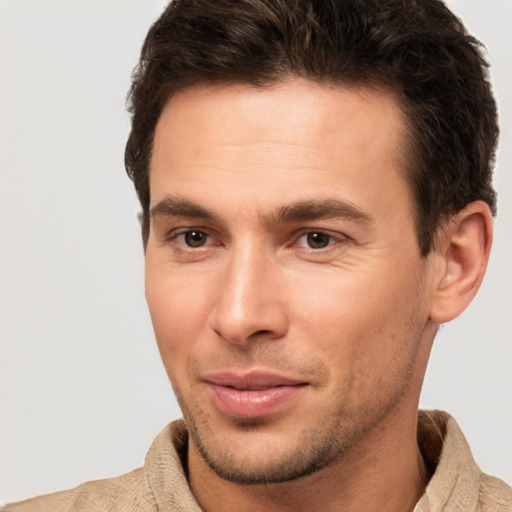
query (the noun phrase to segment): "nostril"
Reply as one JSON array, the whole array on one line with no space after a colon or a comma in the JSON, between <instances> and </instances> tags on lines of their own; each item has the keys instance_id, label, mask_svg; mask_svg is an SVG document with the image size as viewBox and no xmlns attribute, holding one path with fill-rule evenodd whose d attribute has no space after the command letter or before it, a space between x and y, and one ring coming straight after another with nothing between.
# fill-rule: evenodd
<instances>
[{"instance_id":1,"label":"nostril","mask_svg":"<svg viewBox=\"0 0 512 512\"><path fill-rule=\"evenodd\" d=\"M264 335L267 335L271 333L271 331L269 330L260 330L255 332L250 336L253 337Z\"/></svg>"}]
</instances>

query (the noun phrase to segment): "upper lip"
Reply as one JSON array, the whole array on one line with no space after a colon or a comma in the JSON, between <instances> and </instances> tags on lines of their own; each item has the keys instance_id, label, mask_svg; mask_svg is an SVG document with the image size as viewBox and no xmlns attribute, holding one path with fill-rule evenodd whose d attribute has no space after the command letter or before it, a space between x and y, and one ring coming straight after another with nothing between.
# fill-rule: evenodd
<instances>
[{"instance_id":1,"label":"upper lip","mask_svg":"<svg viewBox=\"0 0 512 512\"><path fill-rule=\"evenodd\" d=\"M243 373L234 371L226 371L208 374L203 376L203 380L208 383L243 390L258 390L281 386L287 386L308 384L307 382L300 379L290 377L274 372L258 370L248 371Z\"/></svg>"}]
</instances>

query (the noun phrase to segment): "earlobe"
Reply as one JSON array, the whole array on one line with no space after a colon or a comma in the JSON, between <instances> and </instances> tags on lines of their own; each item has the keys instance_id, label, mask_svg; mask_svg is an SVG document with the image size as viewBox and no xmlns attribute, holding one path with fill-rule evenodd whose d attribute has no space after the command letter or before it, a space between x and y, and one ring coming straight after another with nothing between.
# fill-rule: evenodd
<instances>
[{"instance_id":1,"label":"earlobe","mask_svg":"<svg viewBox=\"0 0 512 512\"><path fill-rule=\"evenodd\" d=\"M443 223L438 230L438 240L434 255L438 264L435 279L430 314L430 319L439 324L447 322L455 318L463 312L477 293L485 273L489 257L492 240L492 217L488 205L481 201L475 201Z\"/></svg>"}]
</instances>

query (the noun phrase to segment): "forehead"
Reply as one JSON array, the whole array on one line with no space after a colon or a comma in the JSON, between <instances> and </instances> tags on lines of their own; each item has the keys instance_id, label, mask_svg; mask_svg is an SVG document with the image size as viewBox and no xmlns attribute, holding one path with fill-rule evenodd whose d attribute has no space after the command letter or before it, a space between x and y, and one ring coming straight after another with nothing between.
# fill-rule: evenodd
<instances>
[{"instance_id":1,"label":"forehead","mask_svg":"<svg viewBox=\"0 0 512 512\"><path fill-rule=\"evenodd\" d=\"M243 84L209 86L199 85L179 91L170 98L163 110L158 122L155 134L155 147L161 142L172 143L161 139L170 132L185 137L190 136L190 142L206 137L213 143L252 143L256 137L267 138L273 137L276 142L287 142L291 138L298 144L311 142L315 136L323 137L326 131L333 131L333 135L342 131L344 125L358 123L358 128L367 133L375 132L379 125L383 126L389 134L400 134L405 128L404 115L396 95L389 90L364 87L351 87L323 84L301 79L291 79L285 82L266 87L255 87ZM240 123L246 124L241 132ZM388 142L397 142L390 138Z\"/></svg>"},{"instance_id":2,"label":"forehead","mask_svg":"<svg viewBox=\"0 0 512 512\"><path fill-rule=\"evenodd\" d=\"M392 196L399 192L409 195L401 178L402 142L405 126L403 112L395 96L388 91L325 85L299 79L264 88L255 88L245 85L205 86L189 88L178 93L170 99L163 111L156 128L150 174L151 204L161 200L167 194L185 193L192 196L215 192L234 203L237 198L250 201L252 205L271 203L276 206L286 193L290 200L300 200L308 192L320 196L340 192L348 202L361 200L359 192L372 186L374 199L385 194ZM365 202L372 202L372 194L367 194Z\"/></svg>"}]
</instances>

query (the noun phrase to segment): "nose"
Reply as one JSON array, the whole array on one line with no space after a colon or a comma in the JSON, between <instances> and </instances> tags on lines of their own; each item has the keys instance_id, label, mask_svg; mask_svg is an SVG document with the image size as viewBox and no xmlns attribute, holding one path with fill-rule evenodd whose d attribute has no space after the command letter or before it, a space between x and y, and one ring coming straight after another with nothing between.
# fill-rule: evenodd
<instances>
[{"instance_id":1,"label":"nose","mask_svg":"<svg viewBox=\"0 0 512 512\"><path fill-rule=\"evenodd\" d=\"M288 322L283 292L283 276L277 262L273 261L271 256L264 254L264 251L249 247L239 250L234 250L226 259L216 295L216 301L212 316L212 326L215 332L225 341L232 344L242 345L256 339L265 340L279 339L286 334L288 327Z\"/></svg>"}]
</instances>

